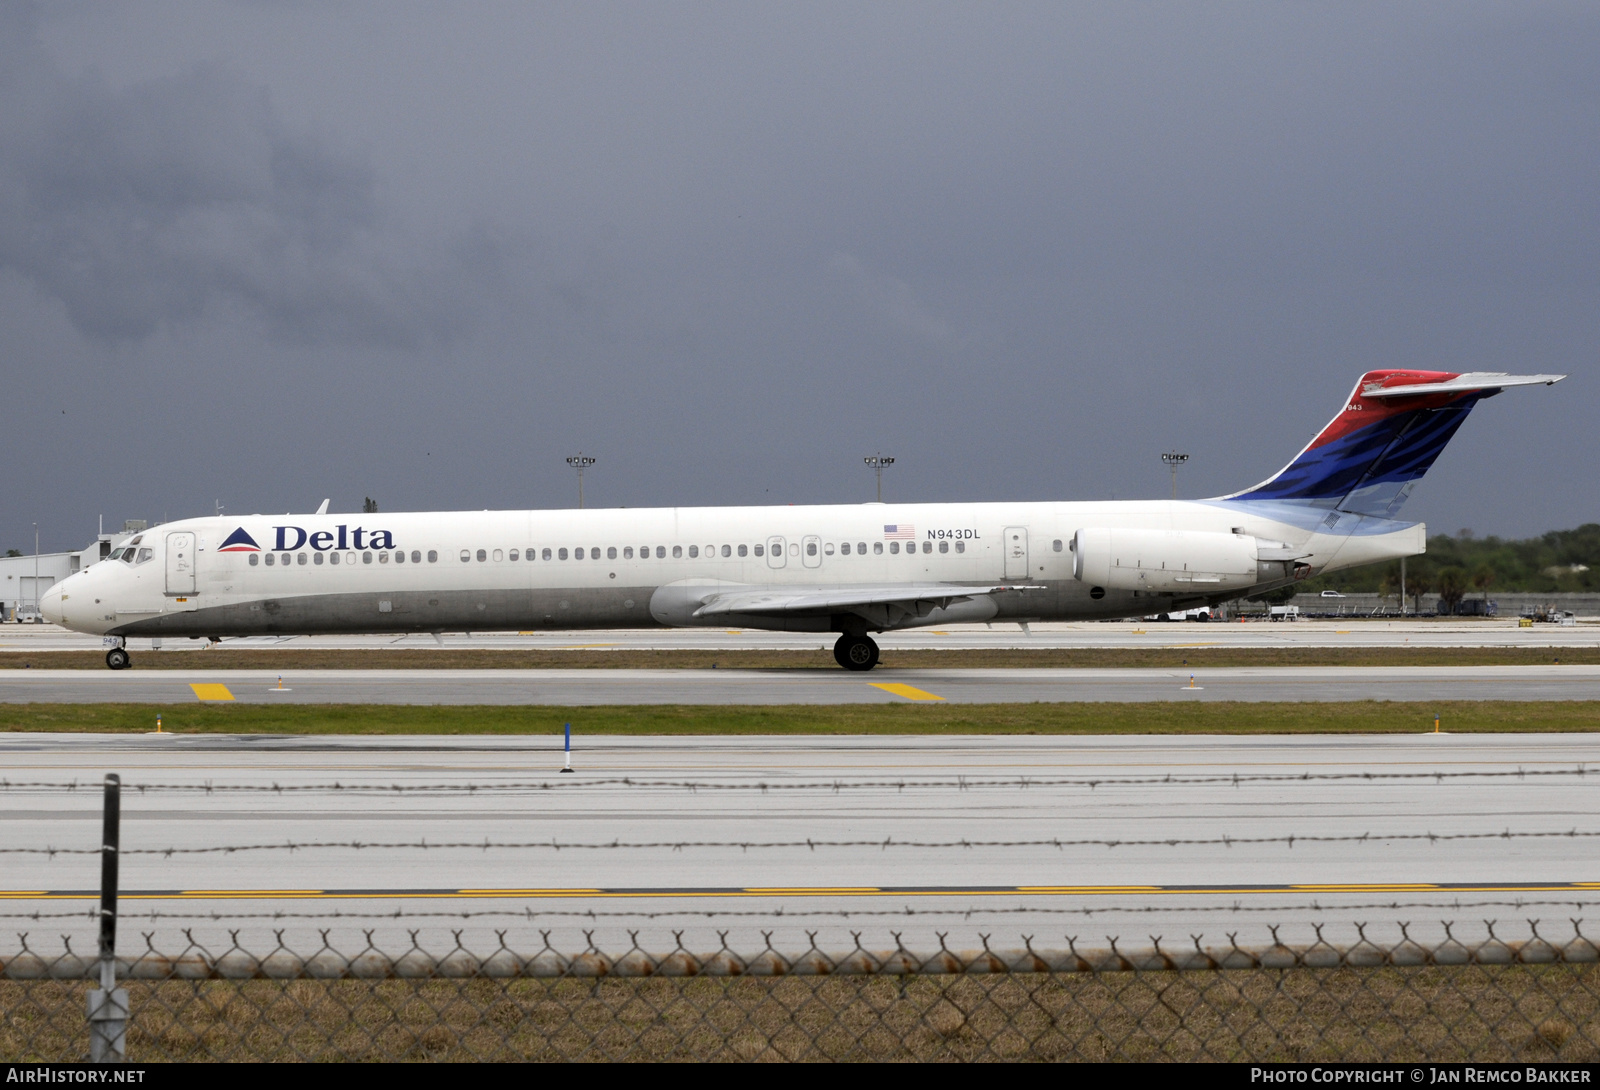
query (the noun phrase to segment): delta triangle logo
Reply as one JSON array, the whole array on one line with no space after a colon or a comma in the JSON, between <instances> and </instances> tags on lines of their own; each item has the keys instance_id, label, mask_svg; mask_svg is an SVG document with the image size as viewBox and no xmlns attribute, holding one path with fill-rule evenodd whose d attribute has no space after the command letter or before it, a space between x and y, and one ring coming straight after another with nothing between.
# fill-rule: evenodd
<instances>
[{"instance_id":1,"label":"delta triangle logo","mask_svg":"<svg viewBox=\"0 0 1600 1090\"><path fill-rule=\"evenodd\" d=\"M262 552L258 545L242 526L240 527L219 546L217 552Z\"/></svg>"}]
</instances>

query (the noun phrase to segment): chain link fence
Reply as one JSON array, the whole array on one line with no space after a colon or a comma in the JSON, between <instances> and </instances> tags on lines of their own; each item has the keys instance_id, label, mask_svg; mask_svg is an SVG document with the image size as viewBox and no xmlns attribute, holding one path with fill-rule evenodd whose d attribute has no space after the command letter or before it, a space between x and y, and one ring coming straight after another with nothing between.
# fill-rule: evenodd
<instances>
[{"instance_id":1,"label":"chain link fence","mask_svg":"<svg viewBox=\"0 0 1600 1090\"><path fill-rule=\"evenodd\" d=\"M917 953L906 949L737 953L725 946L710 953L581 950L513 949L428 951L367 948L345 954L327 945L308 953L287 949L189 948L116 960L114 981L99 958L37 952L22 935L15 954L0 958L0 1059L12 1062L79 1062L90 1055L90 1010L108 1048L126 1061L531 1060L847 1060L1594 1061L1600 1058L1600 949L1572 922L1562 938L1543 938L1535 920L1523 939L1471 943L1368 942L1248 948L1193 939L1183 949L1163 945L1043 948L1025 940L1015 948ZM127 999L108 1006L106 991Z\"/></svg>"}]
</instances>

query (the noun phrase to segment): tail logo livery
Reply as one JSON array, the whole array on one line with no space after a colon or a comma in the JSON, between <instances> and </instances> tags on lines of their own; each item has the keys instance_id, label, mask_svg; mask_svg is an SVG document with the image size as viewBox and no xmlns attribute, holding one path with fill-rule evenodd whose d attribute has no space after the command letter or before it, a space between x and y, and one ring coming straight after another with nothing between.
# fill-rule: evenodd
<instances>
[{"instance_id":1,"label":"tail logo livery","mask_svg":"<svg viewBox=\"0 0 1600 1090\"><path fill-rule=\"evenodd\" d=\"M234 552L257 553L262 551L260 547L244 528L240 527L219 546L217 552Z\"/></svg>"},{"instance_id":2,"label":"tail logo livery","mask_svg":"<svg viewBox=\"0 0 1600 1090\"><path fill-rule=\"evenodd\" d=\"M1395 517L1419 479L1426 473L1478 401L1499 393L1507 386L1553 383L1563 376L1387 370L1364 374L1342 410L1287 467L1266 482L1226 498L1232 500L1272 500L1386 519Z\"/></svg>"}]
</instances>

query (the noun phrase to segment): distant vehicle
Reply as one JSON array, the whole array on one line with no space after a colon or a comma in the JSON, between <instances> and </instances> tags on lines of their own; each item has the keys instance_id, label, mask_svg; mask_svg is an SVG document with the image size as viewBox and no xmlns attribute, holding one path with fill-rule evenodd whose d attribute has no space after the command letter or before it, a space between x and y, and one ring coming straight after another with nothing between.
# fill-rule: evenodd
<instances>
[{"instance_id":1,"label":"distant vehicle","mask_svg":"<svg viewBox=\"0 0 1600 1090\"><path fill-rule=\"evenodd\" d=\"M1208 607L1199 607L1189 610L1165 612L1144 617L1144 621L1161 622L1177 622L1186 621L1209 622L1216 619L1215 613Z\"/></svg>"},{"instance_id":2,"label":"distant vehicle","mask_svg":"<svg viewBox=\"0 0 1600 1090\"><path fill-rule=\"evenodd\" d=\"M43 623L44 620L37 606L32 604L24 604L16 607L14 614L16 623Z\"/></svg>"},{"instance_id":3,"label":"distant vehicle","mask_svg":"<svg viewBox=\"0 0 1600 1090\"><path fill-rule=\"evenodd\" d=\"M1300 614L1300 608L1295 605L1275 605L1269 607L1269 616L1271 621L1298 621Z\"/></svg>"},{"instance_id":4,"label":"distant vehicle","mask_svg":"<svg viewBox=\"0 0 1600 1090\"><path fill-rule=\"evenodd\" d=\"M1347 597L1343 593L1330 589L1321 591L1320 597L1325 598L1342 598Z\"/></svg>"}]
</instances>

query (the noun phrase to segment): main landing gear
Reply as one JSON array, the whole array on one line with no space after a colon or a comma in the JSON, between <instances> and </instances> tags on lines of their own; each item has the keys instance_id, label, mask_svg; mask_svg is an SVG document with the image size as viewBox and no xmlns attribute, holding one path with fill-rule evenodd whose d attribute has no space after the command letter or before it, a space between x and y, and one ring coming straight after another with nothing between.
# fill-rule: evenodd
<instances>
[{"instance_id":1,"label":"main landing gear","mask_svg":"<svg viewBox=\"0 0 1600 1090\"><path fill-rule=\"evenodd\" d=\"M121 670L131 667L131 657L125 648L117 647L108 651L105 657L107 666L113 670Z\"/></svg>"},{"instance_id":2,"label":"main landing gear","mask_svg":"<svg viewBox=\"0 0 1600 1090\"><path fill-rule=\"evenodd\" d=\"M871 638L864 635L855 635L845 634L840 636L834 647L834 654L837 662L847 670L858 671L869 671L878 664L880 655L878 646Z\"/></svg>"}]
</instances>

